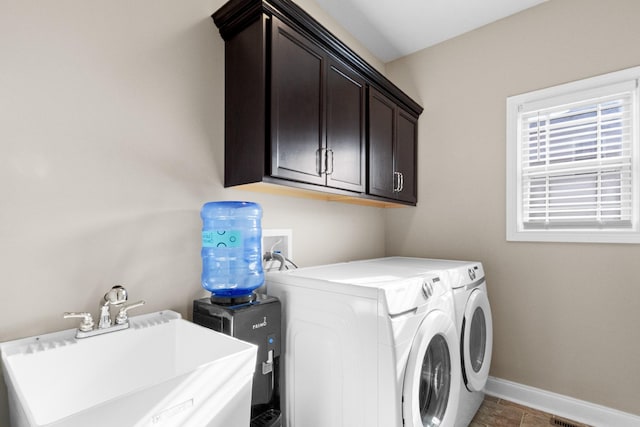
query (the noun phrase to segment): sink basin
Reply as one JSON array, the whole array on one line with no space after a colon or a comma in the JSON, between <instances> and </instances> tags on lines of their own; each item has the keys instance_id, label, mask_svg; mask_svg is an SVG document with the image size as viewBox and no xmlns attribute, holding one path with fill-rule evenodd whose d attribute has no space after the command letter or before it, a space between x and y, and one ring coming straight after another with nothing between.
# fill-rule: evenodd
<instances>
[{"instance_id":1,"label":"sink basin","mask_svg":"<svg viewBox=\"0 0 640 427\"><path fill-rule=\"evenodd\" d=\"M0 344L5 381L7 385L12 427L32 426L81 427L111 426L154 427L176 426L247 427L250 421L251 386L256 356L256 346L186 321L175 311L163 311L131 317L129 329L76 340L74 329L7 342Z\"/></svg>"}]
</instances>

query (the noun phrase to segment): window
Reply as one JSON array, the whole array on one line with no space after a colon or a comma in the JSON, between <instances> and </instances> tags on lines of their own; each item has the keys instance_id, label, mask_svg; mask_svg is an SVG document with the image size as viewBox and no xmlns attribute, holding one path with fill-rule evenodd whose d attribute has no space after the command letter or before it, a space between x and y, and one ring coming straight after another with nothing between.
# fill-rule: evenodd
<instances>
[{"instance_id":1,"label":"window","mask_svg":"<svg viewBox=\"0 0 640 427\"><path fill-rule=\"evenodd\" d=\"M639 177L639 91L640 67L626 70L507 98L507 240L520 241L602 242L617 243L640 243Z\"/></svg>"}]
</instances>

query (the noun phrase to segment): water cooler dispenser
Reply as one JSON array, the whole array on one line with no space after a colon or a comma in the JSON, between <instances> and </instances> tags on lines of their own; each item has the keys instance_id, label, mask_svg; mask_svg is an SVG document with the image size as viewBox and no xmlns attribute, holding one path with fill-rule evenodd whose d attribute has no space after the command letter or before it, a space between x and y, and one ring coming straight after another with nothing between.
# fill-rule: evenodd
<instances>
[{"instance_id":1,"label":"water cooler dispenser","mask_svg":"<svg viewBox=\"0 0 640 427\"><path fill-rule=\"evenodd\" d=\"M241 303L236 305L225 305L213 303L210 298L203 298L194 301L193 310L193 319L195 323L257 345L258 350L252 388L251 427L281 427L280 400L278 382L280 366L281 346L281 304L277 298L261 294L254 294L253 301Z\"/></svg>"},{"instance_id":2,"label":"water cooler dispenser","mask_svg":"<svg viewBox=\"0 0 640 427\"><path fill-rule=\"evenodd\" d=\"M254 292L265 282L262 266L261 231L262 208L257 204L249 202L223 201L206 203L200 212L203 221L202 236L202 287L211 293L211 297L195 300L193 306L193 319L194 323L257 345L258 349L252 388L251 413L251 427L282 427L279 390L279 376L281 349L281 304L277 298Z\"/></svg>"}]
</instances>

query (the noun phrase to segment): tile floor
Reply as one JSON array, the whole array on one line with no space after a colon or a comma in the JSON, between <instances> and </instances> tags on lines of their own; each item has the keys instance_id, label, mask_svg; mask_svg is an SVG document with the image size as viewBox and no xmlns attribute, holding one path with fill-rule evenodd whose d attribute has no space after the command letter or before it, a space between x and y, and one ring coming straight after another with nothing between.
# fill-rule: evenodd
<instances>
[{"instance_id":1,"label":"tile floor","mask_svg":"<svg viewBox=\"0 0 640 427\"><path fill-rule=\"evenodd\" d=\"M468 427L546 427L550 426L563 427L588 427L586 425L562 418L508 401L490 396L486 396L484 401L478 412Z\"/></svg>"}]
</instances>

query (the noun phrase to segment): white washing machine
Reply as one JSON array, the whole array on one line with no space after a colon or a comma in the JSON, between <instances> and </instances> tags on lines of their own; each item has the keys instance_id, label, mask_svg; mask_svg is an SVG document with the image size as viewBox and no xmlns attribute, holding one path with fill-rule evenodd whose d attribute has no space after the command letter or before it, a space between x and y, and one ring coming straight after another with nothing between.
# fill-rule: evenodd
<instances>
[{"instance_id":1,"label":"white washing machine","mask_svg":"<svg viewBox=\"0 0 640 427\"><path fill-rule=\"evenodd\" d=\"M283 309L283 377L281 381L285 427L403 427L454 426L461 383L458 335L454 317L453 291L438 274L427 273L415 274L404 269L385 264L383 260L367 260L269 273L265 276L267 293L280 298Z\"/></svg>"},{"instance_id":2,"label":"white washing machine","mask_svg":"<svg viewBox=\"0 0 640 427\"><path fill-rule=\"evenodd\" d=\"M493 335L491 310L488 297L484 271L481 263L475 262L399 257L384 258L385 263L394 265L416 274L424 272L440 272L441 277L447 281L453 290L456 320L460 343L460 353L461 383L455 427L467 427L481 405L484 398L484 388L488 379L492 352Z\"/></svg>"}]
</instances>

